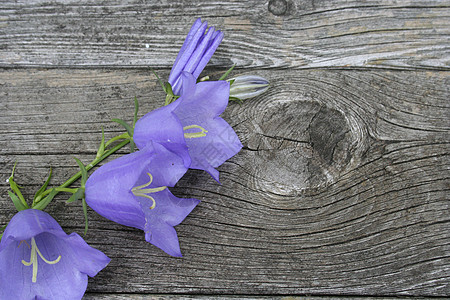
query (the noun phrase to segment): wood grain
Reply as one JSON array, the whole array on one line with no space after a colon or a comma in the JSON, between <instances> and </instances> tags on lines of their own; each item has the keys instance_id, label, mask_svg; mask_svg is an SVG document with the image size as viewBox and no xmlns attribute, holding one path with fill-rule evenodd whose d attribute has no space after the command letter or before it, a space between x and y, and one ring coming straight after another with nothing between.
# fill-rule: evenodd
<instances>
[{"instance_id":1,"label":"wood grain","mask_svg":"<svg viewBox=\"0 0 450 300\"><path fill-rule=\"evenodd\" d=\"M220 167L222 186L201 171L191 171L171 190L180 197L195 197L203 201L178 228L184 259L171 258L155 247L145 242L141 231L115 224L89 211L90 227L86 241L112 258L111 264L89 283L90 298L99 295L99 299L122 293L152 294L217 295L223 294L280 296L292 294L382 296L450 296L449 189L449 72L410 71L304 70L236 71L261 75L271 80L271 87L266 94L243 105L231 104L224 115L243 141L244 150ZM0 127L0 223L6 223L14 212L7 198L7 178L14 162L18 161L16 177L26 196L32 196L52 165L54 173L53 184L58 184L76 170L75 156L86 162L94 157L100 138L100 126L104 126L109 137L120 132L120 128L108 121L114 117L132 119L134 95L141 100L141 114L162 105L164 96L150 71L134 69L7 69L0 71ZM82 232L84 224L81 204L65 204L66 195L61 195L48 210L68 232ZM166 79L169 69L164 69L160 75Z\"/></svg>"},{"instance_id":2,"label":"wood grain","mask_svg":"<svg viewBox=\"0 0 450 300\"><path fill-rule=\"evenodd\" d=\"M270 299L271 300L342 300L342 297L324 296L260 296L238 295L223 295L219 296L215 295L174 295L152 294L107 294L87 293L83 299L86 300L100 299L101 300L105 299L112 300L123 300L127 299L134 300L171 300L175 299L180 300L202 299L213 300L266 300ZM375 300L380 298L374 297L359 297L355 296L350 298L356 300ZM383 299L390 300L398 300L398 297L383 297ZM435 299L446 299L436 297ZM348 299L349 297L344 298Z\"/></svg>"},{"instance_id":3,"label":"wood grain","mask_svg":"<svg viewBox=\"0 0 450 300\"><path fill-rule=\"evenodd\" d=\"M350 67L367 68L424 69L449 70L450 5L447 1L374 0L370 1L339 0L331 1L312 0L228 1L130 1L115 0L111 1L61 0L57 1L22 0L3 2L0 8L0 67L31 66L62 67L69 66L86 67L105 66L117 68L170 68L190 26L197 17L202 17L225 32L225 39L209 66L230 66L234 64L242 68L346 68Z\"/></svg>"}]
</instances>

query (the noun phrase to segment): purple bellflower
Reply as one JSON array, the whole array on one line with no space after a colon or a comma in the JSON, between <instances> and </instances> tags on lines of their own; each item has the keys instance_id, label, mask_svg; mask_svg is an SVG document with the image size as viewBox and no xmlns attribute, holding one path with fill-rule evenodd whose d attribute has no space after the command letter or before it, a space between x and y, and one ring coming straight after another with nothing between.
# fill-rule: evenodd
<instances>
[{"instance_id":1,"label":"purple bellflower","mask_svg":"<svg viewBox=\"0 0 450 300\"><path fill-rule=\"evenodd\" d=\"M87 287L87 276L93 277L109 263L110 259L100 251L89 246L78 234L74 233L67 235L56 221L48 213L34 209L28 209L19 212L12 218L4 232L0 245L0 299L81 299Z\"/></svg>"},{"instance_id":2,"label":"purple bellflower","mask_svg":"<svg viewBox=\"0 0 450 300\"><path fill-rule=\"evenodd\" d=\"M133 139L139 149L145 148L152 140L161 143L167 148L182 157L186 164L186 148L191 159L190 168L205 170L217 181L219 181L219 172L215 169L228 159L238 153L242 147L238 137L229 124L219 116L227 107L230 87L227 81L208 81L196 83L195 77L186 71L181 74L182 88L182 96L172 103L166 106L148 113L139 120L135 126Z\"/></svg>"},{"instance_id":3,"label":"purple bellflower","mask_svg":"<svg viewBox=\"0 0 450 300\"><path fill-rule=\"evenodd\" d=\"M181 223L200 201L196 199L182 199L175 197L167 188L173 187L176 183L187 171L182 158L157 143L148 143L147 147L139 151L121 157L107 163L95 171L86 182L85 191L86 202L91 208L104 217L120 224L144 230L146 240L172 256L182 257L176 232L173 227Z\"/></svg>"},{"instance_id":4,"label":"purple bellflower","mask_svg":"<svg viewBox=\"0 0 450 300\"><path fill-rule=\"evenodd\" d=\"M174 95L180 95L181 87L181 83L180 78L183 71L190 73L197 79L200 74L213 55L223 38L223 34L220 30L216 31L214 27L207 28L208 25L206 21L202 23L200 18L195 21L188 34L185 40L173 65L168 82L171 84Z\"/></svg>"}]
</instances>

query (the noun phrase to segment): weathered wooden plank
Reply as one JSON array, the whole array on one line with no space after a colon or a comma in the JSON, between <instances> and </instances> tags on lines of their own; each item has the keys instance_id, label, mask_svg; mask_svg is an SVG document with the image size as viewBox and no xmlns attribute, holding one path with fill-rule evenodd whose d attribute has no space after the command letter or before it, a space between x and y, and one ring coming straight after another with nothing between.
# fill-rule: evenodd
<instances>
[{"instance_id":1,"label":"weathered wooden plank","mask_svg":"<svg viewBox=\"0 0 450 300\"><path fill-rule=\"evenodd\" d=\"M449 212L449 95L448 72L438 72L282 70L256 72L272 81L271 89L263 96L240 105L230 105L224 116L233 126L242 140L245 149L220 167L222 186L202 172L190 171L173 190L176 195L200 198L202 202L178 228L184 259L170 258L160 250L145 242L141 231L114 224L89 210L90 228L86 240L112 258L111 264L89 283L88 291L97 293L286 295L299 294L448 296L450 275ZM0 110L0 222L5 223L14 213L7 199L7 179L15 159L19 161L15 176L30 197L47 174L50 164L54 169L54 185L76 171L75 156L86 162L95 155L100 136L100 126L104 124L108 137L121 130L107 121L114 117L129 119L133 111L132 102L135 95L141 100L142 113L161 105L164 96L152 75L146 70L127 70L5 69L0 74L1 97ZM81 204L66 204L62 194L48 210L68 232L84 230ZM160 73L164 79L168 73L167 69Z\"/></svg>"},{"instance_id":2,"label":"weathered wooden plank","mask_svg":"<svg viewBox=\"0 0 450 300\"><path fill-rule=\"evenodd\" d=\"M246 300L262 300L266 299L275 300L340 300L344 299L361 300L377 300L377 297L346 297L314 296L259 296L237 295L218 296L214 295L166 295L132 294L105 294L87 293L83 299L86 300L100 299L117 300L144 300L142 299L160 300L175 299L180 300L197 299L220 300L229 300L233 299ZM398 297L383 297L383 299L390 300L398 300ZM447 299L445 298L433 297L432 299Z\"/></svg>"},{"instance_id":3,"label":"weathered wooden plank","mask_svg":"<svg viewBox=\"0 0 450 300\"><path fill-rule=\"evenodd\" d=\"M449 69L449 63L450 9L447 1L438 0L430 1L389 0L361 1L348 0L320 1L311 0L229 1L224 2L198 1L91 1L85 0L33 1L3 1L0 10L0 66L98 66L121 67L170 67L182 43L191 23L198 17L202 17L225 32L226 37L209 65L267 68L361 67L378 68L422 68Z\"/></svg>"}]
</instances>

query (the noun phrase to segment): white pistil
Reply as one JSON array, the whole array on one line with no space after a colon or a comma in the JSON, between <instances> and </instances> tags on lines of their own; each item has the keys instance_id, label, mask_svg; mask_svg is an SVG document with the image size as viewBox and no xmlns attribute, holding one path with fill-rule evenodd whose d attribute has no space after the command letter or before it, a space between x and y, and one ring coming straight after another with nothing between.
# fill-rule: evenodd
<instances>
[{"instance_id":1,"label":"white pistil","mask_svg":"<svg viewBox=\"0 0 450 300\"><path fill-rule=\"evenodd\" d=\"M35 241L34 237L32 237L31 240L31 251L30 260L31 261L27 262L24 260L22 260L22 264L26 265L24 266L29 266L33 265L32 276L32 282L35 283L37 279L38 264L37 255L41 256L40 257L45 263L53 265L59 262L61 258L61 255L58 256L58 258L52 261L47 260L42 254L38 248Z\"/></svg>"},{"instance_id":2,"label":"white pistil","mask_svg":"<svg viewBox=\"0 0 450 300\"><path fill-rule=\"evenodd\" d=\"M183 131L185 131L189 129L200 129L200 132L186 133L184 133L184 137L187 138L198 138L206 136L206 134L208 131L202 127L198 125L191 125L183 127Z\"/></svg>"},{"instance_id":3,"label":"white pistil","mask_svg":"<svg viewBox=\"0 0 450 300\"><path fill-rule=\"evenodd\" d=\"M139 197L143 197L152 200L153 203L150 209L154 209L156 205L156 201L155 200L152 196L146 194L162 191L168 187L164 186L156 188L152 188L144 189L151 184L153 180L153 177L150 172L146 174L149 176L149 182L140 186L135 187L131 190L134 195Z\"/></svg>"}]
</instances>

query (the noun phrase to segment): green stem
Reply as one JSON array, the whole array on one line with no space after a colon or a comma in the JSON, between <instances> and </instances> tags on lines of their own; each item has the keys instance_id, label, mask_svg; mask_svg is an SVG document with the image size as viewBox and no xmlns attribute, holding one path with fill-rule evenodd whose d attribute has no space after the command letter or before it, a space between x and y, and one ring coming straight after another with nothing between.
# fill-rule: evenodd
<instances>
[{"instance_id":1,"label":"green stem","mask_svg":"<svg viewBox=\"0 0 450 300\"><path fill-rule=\"evenodd\" d=\"M113 138L112 138L106 142L105 147L109 146L112 143L118 140L123 139L129 139L130 137L128 133L124 133L120 135Z\"/></svg>"},{"instance_id":2,"label":"green stem","mask_svg":"<svg viewBox=\"0 0 450 300\"><path fill-rule=\"evenodd\" d=\"M109 156L125 146L130 142L130 140L126 140L124 141L107 151L101 156L100 157L95 159L90 163L86 166L86 170L88 171L94 167ZM67 190L61 190L66 188L75 182L75 181L81 177L81 171L79 171L58 187L54 189L58 192L65 191ZM41 194L35 202L37 203L47 195L51 192L52 189L47 189L46 191Z\"/></svg>"},{"instance_id":3,"label":"green stem","mask_svg":"<svg viewBox=\"0 0 450 300\"><path fill-rule=\"evenodd\" d=\"M65 192L72 193L72 194L76 192L79 189L75 188L64 188L58 187L54 189L59 192Z\"/></svg>"}]
</instances>

